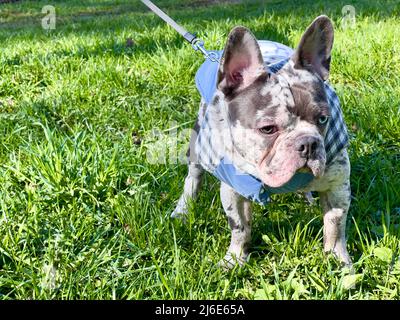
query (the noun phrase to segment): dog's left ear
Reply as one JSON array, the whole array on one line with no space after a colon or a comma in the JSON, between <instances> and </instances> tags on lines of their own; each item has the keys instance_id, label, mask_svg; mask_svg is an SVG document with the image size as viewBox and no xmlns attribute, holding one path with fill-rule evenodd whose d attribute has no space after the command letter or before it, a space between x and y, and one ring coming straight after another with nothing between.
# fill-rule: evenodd
<instances>
[{"instance_id":1,"label":"dog's left ear","mask_svg":"<svg viewBox=\"0 0 400 320\"><path fill-rule=\"evenodd\" d=\"M327 80L329 76L331 53L334 37L334 29L331 20L326 16L323 15L316 18L307 29L303 35L297 48L291 59L293 60L295 68L302 68L318 74L323 80Z\"/></svg>"},{"instance_id":2,"label":"dog's left ear","mask_svg":"<svg viewBox=\"0 0 400 320\"><path fill-rule=\"evenodd\" d=\"M225 47L224 52L219 69L217 83L218 89L222 91L226 97L249 86L262 76L266 77L267 73L264 67L264 63L261 51L255 37L247 28L239 26L234 28L230 33Z\"/></svg>"}]
</instances>

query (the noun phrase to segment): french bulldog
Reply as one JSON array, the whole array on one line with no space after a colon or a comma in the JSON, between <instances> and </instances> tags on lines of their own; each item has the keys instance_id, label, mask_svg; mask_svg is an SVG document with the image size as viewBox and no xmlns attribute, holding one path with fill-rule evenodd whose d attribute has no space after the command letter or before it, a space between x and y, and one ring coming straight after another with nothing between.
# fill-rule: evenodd
<instances>
[{"instance_id":1,"label":"french bulldog","mask_svg":"<svg viewBox=\"0 0 400 320\"><path fill-rule=\"evenodd\" d=\"M243 265L248 259L251 238L252 198L237 190L253 186L253 181L260 181L263 189L276 190L286 185L301 173L312 177L293 191L305 192L318 191L323 212L323 241L324 251L333 253L344 265L351 266L351 259L347 251L345 232L347 215L351 199L350 180L350 165L346 142L336 149L332 159L328 160L327 147L327 136L330 130L338 130L333 135L343 134L347 138L346 126L337 126L337 119L332 119L332 104L326 91L334 34L332 22L325 16L318 16L303 34L297 47L281 68L274 74L265 64L259 43L249 30L239 25L230 32L218 67L215 93L211 102L201 101L199 115L190 141L188 173L184 185L184 190L173 213L172 217L184 217L188 211L188 203L198 195L204 171L216 172L219 164L206 165L202 160L204 150L199 147L199 135L205 121L213 129L208 138L219 153L225 154L229 162L224 168L224 174L214 174L219 178L232 169L235 176L227 179L221 178L220 197L232 232L230 245L225 256L221 261L222 266L229 268L236 264Z\"/></svg>"}]
</instances>

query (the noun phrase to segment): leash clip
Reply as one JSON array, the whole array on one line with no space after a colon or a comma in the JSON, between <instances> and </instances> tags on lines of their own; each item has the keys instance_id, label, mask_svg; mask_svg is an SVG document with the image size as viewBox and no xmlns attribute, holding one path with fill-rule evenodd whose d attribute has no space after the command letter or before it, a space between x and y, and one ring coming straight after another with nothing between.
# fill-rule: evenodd
<instances>
[{"instance_id":1,"label":"leash clip","mask_svg":"<svg viewBox=\"0 0 400 320\"><path fill-rule=\"evenodd\" d=\"M190 42L192 47L195 51L199 51L203 54L206 59L208 59L213 62L220 62L219 57L217 53L212 51L207 51L204 47L204 41L201 41L203 40L196 38L192 38L194 39Z\"/></svg>"},{"instance_id":2,"label":"leash clip","mask_svg":"<svg viewBox=\"0 0 400 320\"><path fill-rule=\"evenodd\" d=\"M141 0L146 6L162 19L184 37L184 39L190 43L192 47L195 51L199 51L203 54L205 58L213 62L219 62L219 57L216 52L208 51L204 48L204 42L200 39L198 39L195 35L190 33L184 28L178 24L160 9L149 0Z\"/></svg>"}]
</instances>

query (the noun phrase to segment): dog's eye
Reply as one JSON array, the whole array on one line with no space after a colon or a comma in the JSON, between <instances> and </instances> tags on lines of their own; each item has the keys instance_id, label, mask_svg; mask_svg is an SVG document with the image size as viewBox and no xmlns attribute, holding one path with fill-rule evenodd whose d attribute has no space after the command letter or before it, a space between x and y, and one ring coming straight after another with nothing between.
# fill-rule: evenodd
<instances>
[{"instance_id":1,"label":"dog's eye","mask_svg":"<svg viewBox=\"0 0 400 320\"><path fill-rule=\"evenodd\" d=\"M260 132L264 134L268 134L269 135L274 133L278 131L278 130L277 126L271 125L267 125L269 126L265 126L259 129Z\"/></svg>"},{"instance_id":2,"label":"dog's eye","mask_svg":"<svg viewBox=\"0 0 400 320\"><path fill-rule=\"evenodd\" d=\"M329 118L328 116L324 115L323 115L319 117L318 122L320 125L325 125L327 122Z\"/></svg>"}]
</instances>

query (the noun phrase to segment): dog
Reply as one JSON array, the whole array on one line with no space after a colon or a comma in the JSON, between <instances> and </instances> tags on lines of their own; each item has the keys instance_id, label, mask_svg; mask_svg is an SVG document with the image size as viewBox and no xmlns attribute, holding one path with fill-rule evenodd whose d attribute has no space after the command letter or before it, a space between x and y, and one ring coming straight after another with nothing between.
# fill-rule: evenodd
<instances>
[{"instance_id":1,"label":"dog","mask_svg":"<svg viewBox=\"0 0 400 320\"><path fill-rule=\"evenodd\" d=\"M196 75L196 82L202 97L197 121L190 140L188 174L185 180L183 192L171 217L184 217L188 211L188 203L197 197L204 171L208 171L221 180L220 196L231 230L231 241L227 253L219 264L230 269L237 264L242 265L248 260L251 237L252 201L267 205L270 194L290 192L318 192L323 213L323 231L324 251L333 253L342 264L350 267L352 262L347 250L345 232L347 215L351 200L350 177L350 164L347 149L349 139L337 96L326 81L329 75L334 32L331 20L326 16L319 16L307 28L295 50L271 41L258 41L246 27L235 27L230 33L223 52L216 52L221 58L219 63L205 62Z\"/></svg>"}]
</instances>

